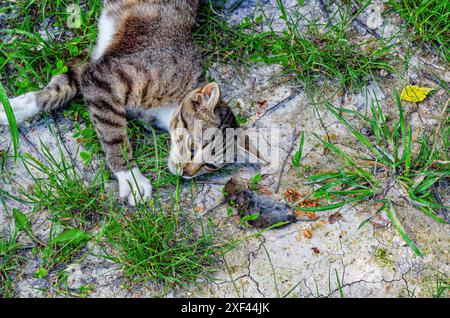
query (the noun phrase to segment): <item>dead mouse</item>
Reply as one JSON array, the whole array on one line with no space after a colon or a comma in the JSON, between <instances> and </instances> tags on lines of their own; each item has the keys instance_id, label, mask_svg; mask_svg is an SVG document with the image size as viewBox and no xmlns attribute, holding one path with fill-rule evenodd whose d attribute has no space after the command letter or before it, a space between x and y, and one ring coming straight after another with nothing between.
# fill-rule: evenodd
<instances>
[{"instance_id":1,"label":"dead mouse","mask_svg":"<svg viewBox=\"0 0 450 318\"><path fill-rule=\"evenodd\" d=\"M231 205L237 208L241 216L252 215L256 213L260 216L256 219L248 220L248 223L252 226L258 228L265 228L281 222L289 222L285 225L298 221L314 221L314 219L302 220L297 219L291 208L287 205L279 202L267 196L257 194L248 188L247 181L239 178L233 177L226 184L224 189L225 193L225 200Z\"/></svg>"}]
</instances>

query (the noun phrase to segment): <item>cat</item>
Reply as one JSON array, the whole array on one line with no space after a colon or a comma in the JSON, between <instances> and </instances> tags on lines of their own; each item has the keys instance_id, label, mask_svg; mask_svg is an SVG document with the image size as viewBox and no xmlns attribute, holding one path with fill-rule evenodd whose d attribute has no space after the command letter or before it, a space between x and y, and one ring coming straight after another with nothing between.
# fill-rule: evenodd
<instances>
[{"instance_id":1,"label":"cat","mask_svg":"<svg viewBox=\"0 0 450 318\"><path fill-rule=\"evenodd\" d=\"M201 125L201 132L212 127L224 135L227 128L238 128L235 116L221 97L218 83L204 81L201 51L193 41L191 31L196 19L199 0L106 0L98 23L99 34L91 55L85 62L76 61L68 62L69 68L67 73L54 76L46 87L36 92L30 92L9 100L18 123L45 111L52 111L65 105L77 95L82 94L99 138L109 166L118 180L120 198L126 198L131 205L150 199L152 190L151 183L140 171L133 158L131 146L126 133L127 115L133 114L142 120L156 121L157 126L169 131L171 143L168 162L170 172L188 179L218 170L225 165L223 156L214 155L200 158L203 149L235 147L261 160L265 160L247 137L230 145L230 137L203 139L194 132ZM0 108L0 124L9 124L4 110Z\"/></svg>"}]
</instances>

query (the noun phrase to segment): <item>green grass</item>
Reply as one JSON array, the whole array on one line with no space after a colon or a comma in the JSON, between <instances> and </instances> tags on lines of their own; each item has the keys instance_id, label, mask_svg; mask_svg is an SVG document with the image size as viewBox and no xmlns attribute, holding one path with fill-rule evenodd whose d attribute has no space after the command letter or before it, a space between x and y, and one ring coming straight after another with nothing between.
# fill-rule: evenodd
<instances>
[{"instance_id":1,"label":"green grass","mask_svg":"<svg viewBox=\"0 0 450 318\"><path fill-rule=\"evenodd\" d=\"M8 18L4 22L4 28L0 31L0 35L5 41L0 42L0 69L4 83L11 91L17 95L39 88L38 84L45 84L54 75L66 71L65 62L70 59L83 57L83 51L90 47L95 41L97 32L96 20L101 8L101 0L88 0L86 10L81 10L82 22L80 28L66 28L69 15L66 7L79 1L57 0L52 1L42 0L29 1L25 0L19 0L14 2L10 2L0 8L0 13L6 13ZM46 27L40 29L44 22L50 23ZM49 27L54 28L55 32L50 31ZM14 72L14 76L9 75Z\"/></svg>"},{"instance_id":2,"label":"green grass","mask_svg":"<svg viewBox=\"0 0 450 318\"><path fill-rule=\"evenodd\" d=\"M277 1L281 14L281 18L285 25L285 30L277 31L271 27L273 22L265 13L253 19L245 18L239 25L231 25L216 13L219 8L205 7L201 14L200 20L205 22L201 24L195 32L194 37L209 56L209 64L216 61L225 62L234 62L246 65L253 63L278 64L283 66L285 73L293 75L295 79L303 81L309 89L313 89L320 79L325 79L329 80L338 79L343 86L353 88L361 85L361 81L368 77L372 78L376 77L376 72L382 69L393 71L391 52L393 47L389 39L385 40L357 43L350 40L352 34L351 23L369 2L365 2L361 10L352 16L349 3L340 8L338 14L343 21L327 29L311 20L309 27L305 30L301 30L296 26L298 21L305 18L297 12L291 12L286 9L282 1ZM262 24L269 25L269 31L261 31Z\"/></svg>"},{"instance_id":3,"label":"green grass","mask_svg":"<svg viewBox=\"0 0 450 318\"><path fill-rule=\"evenodd\" d=\"M49 150L48 146L41 141L40 149L42 160L27 154L23 155L23 161L26 168L33 181L32 191L24 190L22 195L33 205L35 213L46 208L55 220L68 219L77 216L82 223L89 222L93 215L100 213L104 210L104 199L105 195L104 184L108 176L102 163L93 177L89 181L85 178L81 170L72 162L64 151L61 144L57 142L57 152Z\"/></svg>"},{"instance_id":4,"label":"green grass","mask_svg":"<svg viewBox=\"0 0 450 318\"><path fill-rule=\"evenodd\" d=\"M81 11L81 25L77 28L68 28L68 21L70 14L67 9L68 5L80 3L76 0L35 0L31 1L23 0L6 3L0 7L0 14L5 14L5 18L2 22L3 26L0 32L0 38L4 39L0 44L0 100L5 107L10 126L15 156L17 159L18 141L18 135L17 126L6 96L3 86L7 88L8 93L13 96L39 89L42 85L47 84L52 76L67 71L66 60L83 58L95 41L97 34L96 19L101 9L102 0L88 0ZM74 107L80 104L80 100L73 101Z\"/></svg>"},{"instance_id":5,"label":"green grass","mask_svg":"<svg viewBox=\"0 0 450 318\"><path fill-rule=\"evenodd\" d=\"M109 243L113 245L113 250L108 257L121 265L124 271L127 284L132 285L136 283L156 280L167 285L193 283L200 279L209 279L211 273L215 270L215 266L218 259L220 249L216 243L218 239L217 234L209 224L203 224L203 220L194 218L195 212L190 209L184 210L179 202L180 189L177 185L174 195L166 202L157 194L155 199L148 204L140 205L129 215L125 215L110 222L105 235ZM124 211L119 209L119 215Z\"/></svg>"},{"instance_id":6,"label":"green grass","mask_svg":"<svg viewBox=\"0 0 450 318\"><path fill-rule=\"evenodd\" d=\"M10 129L9 128L10 132L13 146L14 154L14 159L16 160L18 156L19 140L19 134L17 125L14 114L3 86L0 82L0 103L3 105L7 118Z\"/></svg>"},{"instance_id":7,"label":"green grass","mask_svg":"<svg viewBox=\"0 0 450 318\"><path fill-rule=\"evenodd\" d=\"M22 197L33 209L29 222L31 224L34 214L47 211L50 224L50 230L47 238L36 238L29 227L26 232L37 244L34 251L42 257L42 269L36 274L40 277L55 266L65 264L71 261L76 254L82 251L86 243L90 238L89 232L103 216L109 207L105 204L105 196L104 183L107 179L107 174L101 164L95 175L88 180L64 151L62 146L58 141L56 151L51 151L42 140L39 148L40 154L37 158L27 154L22 154L21 159L33 182L33 187L21 190Z\"/></svg>"},{"instance_id":8,"label":"green grass","mask_svg":"<svg viewBox=\"0 0 450 318\"><path fill-rule=\"evenodd\" d=\"M388 126L388 119L377 102L372 103L370 115L364 115L357 111L341 108L335 108L330 103L326 104L327 109L342 123L368 155L361 158L352 157L341 148L330 142L315 135L325 147L329 149L340 162L338 169L334 171L316 174L309 177L308 182L317 186L313 194L314 197L326 200L328 204L322 206L310 208L293 207L302 211L324 211L336 209L345 205L366 202L379 206L373 216L365 221L361 225L365 224L378 213L385 211L399 234L418 256L423 254L410 238L402 226L397 215L395 204L396 195L391 194L391 190L396 187L405 193L411 206L420 210L432 219L443 224L448 223L437 214L440 209L450 209L437 200L433 193L432 188L438 181L450 178L448 143L448 135L449 123L446 110L448 105L444 105L441 120L443 124L432 140L424 135L416 142L412 141L412 130L405 120L400 99L396 92L396 101L398 112L398 121L392 121ZM352 116L360 120L371 133L364 135L343 117ZM413 153L413 143L419 143L420 148L417 154Z\"/></svg>"},{"instance_id":9,"label":"green grass","mask_svg":"<svg viewBox=\"0 0 450 318\"><path fill-rule=\"evenodd\" d=\"M18 254L18 252L21 247L17 240L18 235L17 231L10 233L5 230L1 235L0 240L0 298L14 297L13 282L10 276L12 271L16 270L20 263L21 258Z\"/></svg>"},{"instance_id":10,"label":"green grass","mask_svg":"<svg viewBox=\"0 0 450 318\"><path fill-rule=\"evenodd\" d=\"M43 278L51 271L83 259L89 252L86 245L89 241L103 246L109 255L104 256L117 262L124 268L125 276L130 284L151 280L159 282L164 285L183 284L194 282L199 278L208 279L214 268L220 248L216 244L218 238L210 224L205 224L196 214L194 207L183 208L180 198L181 188L177 178L175 178L176 188L165 200L159 192L161 187L173 182L174 178L166 172L165 155L167 151L163 144L167 146L167 136L153 133L144 144L149 149L144 156L154 156L151 170L160 181L154 184L155 198L147 204L132 208L120 203L115 196L105 190L105 183L108 179L108 173L104 168L104 159L100 160L100 167L94 176L87 178L65 152L61 144L57 143L56 151L50 151L47 145L42 142L39 147L40 154L36 157L26 154L20 157L33 181L33 187L21 190L24 201L33 208L33 213L28 216L15 210L16 227L29 236L36 245L32 251L41 258L41 267L34 273L34 277ZM47 212L50 226L48 237L36 237L31 228L35 214ZM142 128L132 126L130 130L138 130Z\"/></svg>"},{"instance_id":11,"label":"green grass","mask_svg":"<svg viewBox=\"0 0 450 318\"><path fill-rule=\"evenodd\" d=\"M302 165L301 162L302 157L303 153L304 141L304 131L301 132L299 144L297 151L294 154L294 156L292 160L292 165L295 169L296 167L297 172L299 171Z\"/></svg>"},{"instance_id":12,"label":"green grass","mask_svg":"<svg viewBox=\"0 0 450 318\"><path fill-rule=\"evenodd\" d=\"M450 281L449 277L445 273L438 271L436 271L436 273L434 277L434 284L431 295L434 298L447 298L450 288Z\"/></svg>"},{"instance_id":13,"label":"green grass","mask_svg":"<svg viewBox=\"0 0 450 318\"><path fill-rule=\"evenodd\" d=\"M335 275L338 287L339 293L340 298L345 298L345 296L341 280L340 281L339 275L336 269L335 270Z\"/></svg>"},{"instance_id":14,"label":"green grass","mask_svg":"<svg viewBox=\"0 0 450 318\"><path fill-rule=\"evenodd\" d=\"M419 44L431 45L437 52L441 53L445 60L448 62L450 61L450 26L448 22L450 19L450 2L437 0L390 0L389 3L392 7L394 11L401 15L407 22L412 27L411 38Z\"/></svg>"},{"instance_id":15,"label":"green grass","mask_svg":"<svg viewBox=\"0 0 450 318\"><path fill-rule=\"evenodd\" d=\"M428 268L427 270L429 273L423 275L423 277L418 285L414 286L412 290L406 288L401 292L400 297L404 297L415 298L419 297L436 298L449 298L450 283L450 279L447 273L441 271L434 268Z\"/></svg>"},{"instance_id":16,"label":"green grass","mask_svg":"<svg viewBox=\"0 0 450 318\"><path fill-rule=\"evenodd\" d=\"M9 144L9 146L4 149L0 149L0 180L4 182L9 182L11 178L14 174L14 169L10 169L8 162L9 162L9 159L14 157L15 156L10 154L10 150L11 144ZM8 142L6 141L5 143L0 146L2 146Z\"/></svg>"}]
</instances>

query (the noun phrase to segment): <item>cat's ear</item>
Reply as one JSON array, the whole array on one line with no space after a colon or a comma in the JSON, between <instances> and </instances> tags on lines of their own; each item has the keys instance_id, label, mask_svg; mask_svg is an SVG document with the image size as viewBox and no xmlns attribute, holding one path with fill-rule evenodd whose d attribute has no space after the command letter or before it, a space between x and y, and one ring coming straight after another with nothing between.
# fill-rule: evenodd
<instances>
[{"instance_id":1,"label":"cat's ear","mask_svg":"<svg viewBox=\"0 0 450 318\"><path fill-rule=\"evenodd\" d=\"M270 164L270 160L269 162L261 153L255 145L251 142L249 137L247 134L243 133L238 140L237 144L238 152L242 154L243 155L248 154L253 158L264 164Z\"/></svg>"},{"instance_id":2,"label":"cat's ear","mask_svg":"<svg viewBox=\"0 0 450 318\"><path fill-rule=\"evenodd\" d=\"M199 109L201 109L213 112L215 108L218 103L220 96L220 90L218 84L214 82L212 82L203 87L196 95L196 101L198 104Z\"/></svg>"}]
</instances>

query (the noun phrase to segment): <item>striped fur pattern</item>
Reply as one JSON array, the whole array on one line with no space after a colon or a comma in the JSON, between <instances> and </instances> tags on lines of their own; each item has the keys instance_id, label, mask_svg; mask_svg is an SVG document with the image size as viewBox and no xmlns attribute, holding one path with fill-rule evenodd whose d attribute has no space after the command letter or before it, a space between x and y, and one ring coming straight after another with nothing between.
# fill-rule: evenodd
<instances>
[{"instance_id":1,"label":"striped fur pattern","mask_svg":"<svg viewBox=\"0 0 450 318\"><path fill-rule=\"evenodd\" d=\"M161 127L170 130L172 142L169 161L169 170L188 178L220 168L221 164L215 163L188 164L196 149L202 149L205 145L191 136L195 120L202 120L204 127L238 127L233 114L220 98L219 88L216 83L207 84L202 75L201 52L192 41L191 30L195 20L198 0L105 0L102 14L99 20L99 35L91 57L83 64L76 62L71 64L68 73L54 77L42 91L28 93L10 100L18 123L43 111L51 111L64 105L77 94L82 94L86 103L110 167L114 172L119 182L120 197L127 198L132 205L151 196L151 186L149 180L141 174L133 158L131 146L126 133L127 114L137 114L146 119L155 118ZM5 113L0 110L0 123L7 123Z\"/></svg>"}]
</instances>

